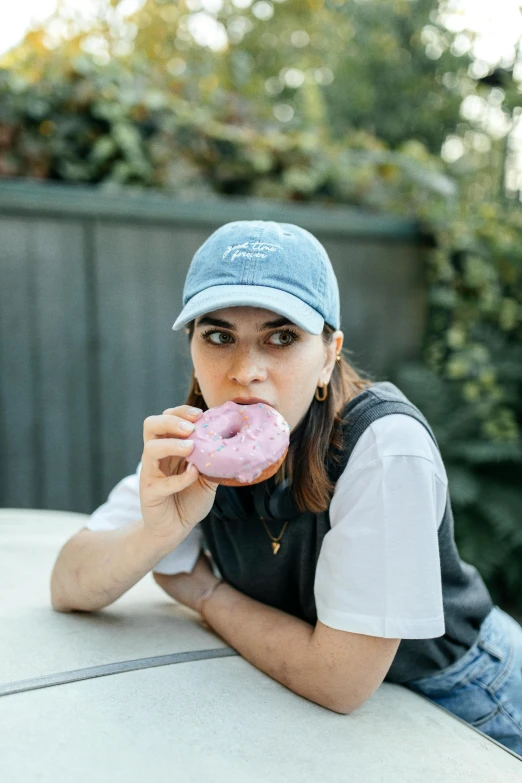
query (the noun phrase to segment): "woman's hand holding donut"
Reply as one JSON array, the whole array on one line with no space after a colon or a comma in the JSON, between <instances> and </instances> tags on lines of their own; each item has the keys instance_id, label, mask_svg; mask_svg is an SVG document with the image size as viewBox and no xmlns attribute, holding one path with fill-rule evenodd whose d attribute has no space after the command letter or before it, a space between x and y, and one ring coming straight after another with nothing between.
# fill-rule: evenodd
<instances>
[{"instance_id":1,"label":"woman's hand holding donut","mask_svg":"<svg viewBox=\"0 0 522 783\"><path fill-rule=\"evenodd\" d=\"M144 446L140 479L140 504L146 531L163 545L169 542L177 545L188 535L192 528L208 514L213 505L218 484L201 475L196 467L190 463L188 471L186 459L194 448L189 429L183 429L183 424L193 424L203 412L187 405L167 409L162 415L148 416L144 422Z\"/></svg>"}]
</instances>

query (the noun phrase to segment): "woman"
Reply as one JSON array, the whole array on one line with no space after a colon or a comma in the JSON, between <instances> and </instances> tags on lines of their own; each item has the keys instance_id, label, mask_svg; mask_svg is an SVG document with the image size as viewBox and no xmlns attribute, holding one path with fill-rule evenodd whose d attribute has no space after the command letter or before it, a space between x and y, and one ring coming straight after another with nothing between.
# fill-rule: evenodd
<instances>
[{"instance_id":1,"label":"woman","mask_svg":"<svg viewBox=\"0 0 522 783\"><path fill-rule=\"evenodd\" d=\"M447 478L433 432L423 415L394 384L363 379L344 358L337 280L325 249L312 234L292 224L256 220L231 222L216 230L196 252L185 280L182 310L172 329L186 328L194 371L187 403L145 419L143 456L135 476L125 478L59 555L52 577L53 607L59 611L100 609L113 601L152 569L157 583L177 601L200 613L209 626L251 663L298 694L339 713L351 713L371 697L383 680L398 683L425 695L522 755L522 628L494 604L477 570L460 560L455 544ZM247 403L262 400L277 409L290 425L290 452L273 478L252 486L229 487L212 483L186 460L194 447L189 434L202 411L230 400Z\"/></svg>"}]
</instances>

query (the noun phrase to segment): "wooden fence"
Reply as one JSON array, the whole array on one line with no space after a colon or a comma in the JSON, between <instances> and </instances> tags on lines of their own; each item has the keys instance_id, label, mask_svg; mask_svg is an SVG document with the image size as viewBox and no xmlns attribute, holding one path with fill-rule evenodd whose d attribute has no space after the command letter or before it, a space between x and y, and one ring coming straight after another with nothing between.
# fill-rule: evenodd
<instances>
[{"instance_id":1,"label":"wooden fence","mask_svg":"<svg viewBox=\"0 0 522 783\"><path fill-rule=\"evenodd\" d=\"M401 361L418 356L425 325L426 297L422 249L417 224L343 207L324 207L232 198L217 198L202 202L185 202L150 193L109 193L104 190L3 181L0 194L0 506L69 510L89 513L107 498L109 491L124 476L134 472L141 458L143 419L185 401L191 367L185 332L170 329L181 308L184 278L194 251L217 227L231 220L253 218L295 223L313 232L327 249L339 281L344 347L353 351L352 362L383 381Z\"/></svg>"}]
</instances>

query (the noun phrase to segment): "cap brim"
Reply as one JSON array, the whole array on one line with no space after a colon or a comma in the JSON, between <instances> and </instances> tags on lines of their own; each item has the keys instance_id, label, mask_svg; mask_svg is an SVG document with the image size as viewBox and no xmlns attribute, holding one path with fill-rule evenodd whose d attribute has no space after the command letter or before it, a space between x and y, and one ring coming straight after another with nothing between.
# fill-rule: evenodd
<instances>
[{"instance_id":1,"label":"cap brim","mask_svg":"<svg viewBox=\"0 0 522 783\"><path fill-rule=\"evenodd\" d=\"M318 312L294 295L269 287L241 285L224 285L210 287L192 297L173 324L172 329L179 330L192 319L210 312L234 306L247 306L264 308L285 316L299 327L312 334L318 335L323 331L324 319Z\"/></svg>"}]
</instances>

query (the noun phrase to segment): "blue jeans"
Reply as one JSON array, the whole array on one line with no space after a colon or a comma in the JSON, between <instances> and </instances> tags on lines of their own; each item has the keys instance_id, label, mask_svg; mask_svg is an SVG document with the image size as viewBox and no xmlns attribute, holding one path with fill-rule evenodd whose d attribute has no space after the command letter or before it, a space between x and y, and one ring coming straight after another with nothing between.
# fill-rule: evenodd
<instances>
[{"instance_id":1,"label":"blue jeans","mask_svg":"<svg viewBox=\"0 0 522 783\"><path fill-rule=\"evenodd\" d=\"M422 694L511 750L522 756L522 627L507 613L495 606L483 622L475 643L457 662L433 675L408 682L404 686Z\"/></svg>"}]
</instances>

